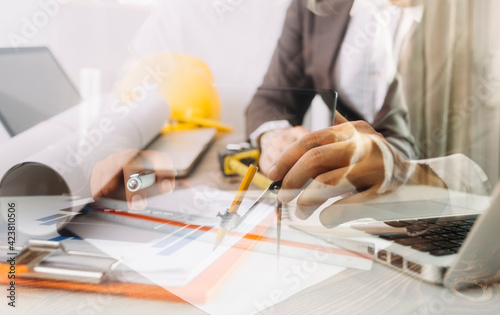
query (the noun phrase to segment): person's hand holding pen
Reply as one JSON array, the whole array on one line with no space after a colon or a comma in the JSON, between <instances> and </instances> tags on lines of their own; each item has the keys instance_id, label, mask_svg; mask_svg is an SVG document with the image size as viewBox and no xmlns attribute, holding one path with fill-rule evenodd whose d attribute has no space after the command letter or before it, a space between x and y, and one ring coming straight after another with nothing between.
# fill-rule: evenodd
<instances>
[{"instance_id":1,"label":"person's hand holding pen","mask_svg":"<svg viewBox=\"0 0 500 315\"><path fill-rule=\"evenodd\" d=\"M129 149L111 155L96 164L92 173L91 180L91 189L94 199L108 196L119 187L122 182L124 183L126 199L130 210L144 210L147 205L146 199L148 195L171 192L174 188L175 184L175 179L171 160L169 156L165 153L148 150L140 151ZM130 179L136 179L137 187L132 180L127 186Z\"/></svg>"}]
</instances>

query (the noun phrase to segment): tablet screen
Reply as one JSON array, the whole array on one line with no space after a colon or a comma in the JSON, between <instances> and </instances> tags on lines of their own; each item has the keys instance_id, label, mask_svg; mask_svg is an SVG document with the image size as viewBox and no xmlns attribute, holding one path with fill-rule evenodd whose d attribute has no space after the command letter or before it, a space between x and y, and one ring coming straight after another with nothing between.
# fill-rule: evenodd
<instances>
[{"instance_id":1,"label":"tablet screen","mask_svg":"<svg viewBox=\"0 0 500 315\"><path fill-rule=\"evenodd\" d=\"M10 136L14 136L51 117L79 103L81 99L78 92L47 47L36 47L32 48L0 48L0 97L0 121Z\"/></svg>"}]
</instances>

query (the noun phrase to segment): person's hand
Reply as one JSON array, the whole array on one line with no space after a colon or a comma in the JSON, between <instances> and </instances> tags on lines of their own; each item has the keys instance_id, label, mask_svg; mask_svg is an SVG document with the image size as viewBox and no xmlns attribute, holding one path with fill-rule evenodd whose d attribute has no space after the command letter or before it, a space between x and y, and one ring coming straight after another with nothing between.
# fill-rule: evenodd
<instances>
[{"instance_id":1,"label":"person's hand","mask_svg":"<svg viewBox=\"0 0 500 315\"><path fill-rule=\"evenodd\" d=\"M268 172L275 162L286 149L298 139L309 132L307 129L301 126L297 126L292 128L272 130L263 134L260 139L261 153L259 161L259 167L264 174Z\"/></svg>"},{"instance_id":2,"label":"person's hand","mask_svg":"<svg viewBox=\"0 0 500 315\"><path fill-rule=\"evenodd\" d=\"M281 154L267 175L273 181L283 180L282 187L279 193L279 198L284 202L290 202L300 194L297 203L296 216L306 220L319 206L332 197L353 194L341 201L341 203L363 201L394 190L407 182L414 173L416 163L405 160L388 142L367 123L363 121L349 122L336 112L336 125L332 127L307 134L298 140ZM333 208L327 208L322 213L320 217L324 226L332 226L333 218L335 214Z\"/></svg>"},{"instance_id":3,"label":"person's hand","mask_svg":"<svg viewBox=\"0 0 500 315\"><path fill-rule=\"evenodd\" d=\"M126 182L132 174L145 170L151 170L155 171L156 177L156 184L144 189L132 192L125 188L126 199L130 210L143 210L147 207L146 198L148 195L152 195L160 193L169 193L174 189L175 181L171 158L166 153L149 150L140 151L129 149L111 155L96 164L91 176L91 189L93 198L97 200L98 198L108 196L119 187L121 182Z\"/></svg>"}]
</instances>

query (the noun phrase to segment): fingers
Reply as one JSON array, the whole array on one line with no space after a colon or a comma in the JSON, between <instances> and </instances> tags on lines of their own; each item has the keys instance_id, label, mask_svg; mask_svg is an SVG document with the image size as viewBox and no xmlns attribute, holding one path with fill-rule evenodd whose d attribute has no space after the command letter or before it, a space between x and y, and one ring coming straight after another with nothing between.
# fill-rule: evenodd
<instances>
[{"instance_id":1,"label":"fingers","mask_svg":"<svg viewBox=\"0 0 500 315\"><path fill-rule=\"evenodd\" d=\"M261 156L259 160L259 164L260 168L263 173L267 173L270 169L274 163L288 147L292 144L300 137L305 134L309 132L307 129L301 126L291 128L287 129L282 129L274 130L264 133L261 138L260 142L262 150L261 151Z\"/></svg>"},{"instance_id":2,"label":"fingers","mask_svg":"<svg viewBox=\"0 0 500 315\"><path fill-rule=\"evenodd\" d=\"M281 155L283 151L278 148L270 146L265 149L263 147L259 161L259 166L261 170L263 173L267 173L270 169L279 156Z\"/></svg>"},{"instance_id":3,"label":"fingers","mask_svg":"<svg viewBox=\"0 0 500 315\"><path fill-rule=\"evenodd\" d=\"M163 152L159 152L150 150L145 150L140 153L141 157L146 160L151 162L152 168L155 172L156 176L156 182L160 193L169 193L173 191L175 187L175 173L173 167L173 163L169 155Z\"/></svg>"},{"instance_id":4,"label":"fingers","mask_svg":"<svg viewBox=\"0 0 500 315\"><path fill-rule=\"evenodd\" d=\"M343 142L319 146L309 150L302 155L295 163L292 155L282 158L283 163L293 163L292 166L286 174L283 180L282 187L279 194L280 199L284 202L289 202L297 196L297 190L303 188L309 180L322 176L320 179L329 183L328 176L321 175L337 169L351 165L351 159L356 145L354 142L346 141Z\"/></svg>"},{"instance_id":5,"label":"fingers","mask_svg":"<svg viewBox=\"0 0 500 315\"><path fill-rule=\"evenodd\" d=\"M321 205L330 198L347 194L351 195L323 211L320 217L324 225L329 227L367 215L358 211L348 211L353 209L349 204L373 199L382 193L391 191L401 185L388 180L393 177L395 166L400 164L405 165L404 161L396 162L400 160L395 152L380 134L375 131L369 124L363 121L349 122L337 111L335 126L304 135L284 151L268 173L268 177L274 181L284 180L278 196L282 202L288 203L298 196L296 216L305 220ZM403 170L397 172L402 179L408 172Z\"/></svg>"},{"instance_id":6,"label":"fingers","mask_svg":"<svg viewBox=\"0 0 500 315\"><path fill-rule=\"evenodd\" d=\"M335 113L334 121L334 125L338 125L340 124L347 123L348 121L347 119L336 110Z\"/></svg>"},{"instance_id":7,"label":"fingers","mask_svg":"<svg viewBox=\"0 0 500 315\"><path fill-rule=\"evenodd\" d=\"M362 152L359 154L357 162L347 175L347 179L355 186L358 191L363 191L370 187L380 184L385 180L385 164L384 157L380 148L371 142L360 144L362 147L357 149Z\"/></svg>"},{"instance_id":8,"label":"fingers","mask_svg":"<svg viewBox=\"0 0 500 315\"><path fill-rule=\"evenodd\" d=\"M282 180L290 169L295 165L300 158L310 150L318 147L348 140L356 132L355 129L348 124L344 124L335 127L324 129L306 134L287 149L279 158L271 169L267 174L270 179L274 181ZM312 153L313 155L318 153Z\"/></svg>"},{"instance_id":9,"label":"fingers","mask_svg":"<svg viewBox=\"0 0 500 315\"><path fill-rule=\"evenodd\" d=\"M131 192L125 188L125 193L128 206L130 210L143 210L147 207L146 199L147 195L146 194L146 189L135 191L137 192ZM126 183L132 174L145 170L152 170L152 167L147 168L144 164L139 156L136 156L127 163L123 168L123 181Z\"/></svg>"},{"instance_id":10,"label":"fingers","mask_svg":"<svg viewBox=\"0 0 500 315\"><path fill-rule=\"evenodd\" d=\"M137 155L137 150L129 149L116 153L112 154L105 159L97 163L96 164L91 175L91 190L93 198L97 199L104 196L107 196L118 187L122 180L122 169L133 157Z\"/></svg>"},{"instance_id":11,"label":"fingers","mask_svg":"<svg viewBox=\"0 0 500 315\"><path fill-rule=\"evenodd\" d=\"M384 163L380 149L376 146L372 146L370 150L363 148L363 151L371 151L363 153L369 158L361 158L357 160L353 164L317 175L312 183L308 185L302 193L297 201L297 217L306 219L322 204L332 197L339 196L352 192L352 193L369 191L373 187L379 187L383 183L384 175ZM295 165L290 172L286 175L285 179L292 175ZM367 193L363 193L359 197L364 199ZM353 197L351 200L356 201ZM358 147L357 151L361 151Z\"/></svg>"},{"instance_id":12,"label":"fingers","mask_svg":"<svg viewBox=\"0 0 500 315\"><path fill-rule=\"evenodd\" d=\"M147 207L146 198L149 195L171 192L175 186L175 180L172 162L169 156L165 153L148 150L139 153L137 150L129 149L111 155L96 164L91 176L91 191L94 199L109 195L119 187L121 183L128 181L130 175L146 170L150 170L155 172L156 184L150 187L135 192L131 192L125 188L125 196L130 210L143 210Z\"/></svg>"},{"instance_id":13,"label":"fingers","mask_svg":"<svg viewBox=\"0 0 500 315\"><path fill-rule=\"evenodd\" d=\"M158 152L149 150L147 151L143 151L132 159L124 166L123 171L124 180L126 183L132 174L145 170L151 170L155 172L156 180L156 184L144 189L132 192L127 189L125 191L128 206L130 210L144 210L147 205L147 196L149 196L161 193L170 193L174 188L175 182L172 162L168 155L162 152Z\"/></svg>"},{"instance_id":14,"label":"fingers","mask_svg":"<svg viewBox=\"0 0 500 315\"><path fill-rule=\"evenodd\" d=\"M102 161L97 163L96 164L92 173L91 176L90 182L91 190L92 197L96 200L101 197L103 196L102 188L100 184L103 180L103 178L102 180L103 175L102 171L97 171L102 169L101 165Z\"/></svg>"}]
</instances>

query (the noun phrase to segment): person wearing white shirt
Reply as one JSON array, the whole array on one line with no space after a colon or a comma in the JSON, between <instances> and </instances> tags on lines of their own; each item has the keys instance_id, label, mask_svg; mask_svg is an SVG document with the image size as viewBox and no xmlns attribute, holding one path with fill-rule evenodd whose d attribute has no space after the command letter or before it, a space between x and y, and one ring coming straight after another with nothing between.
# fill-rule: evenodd
<instances>
[{"instance_id":1,"label":"person wearing white shirt","mask_svg":"<svg viewBox=\"0 0 500 315\"><path fill-rule=\"evenodd\" d=\"M338 203L362 202L393 191L404 185L429 185L487 194L487 179L480 168L462 154L434 160L416 161L417 151L410 130L408 112L401 90L397 68L398 56L405 36L422 17L422 7L415 0L294 0L288 10L282 34L262 86L304 89L333 89L339 92L339 101L333 127L311 132L300 126L312 98L299 98L281 91L279 99L266 89L259 89L247 109L247 132L251 142L262 149L260 161L261 168L272 181L284 180L278 197L284 202L289 202L298 197L296 215L305 220L329 198L342 195L347 196ZM332 226L336 216L334 207L324 209L320 217L324 226Z\"/></svg>"},{"instance_id":2,"label":"person wearing white shirt","mask_svg":"<svg viewBox=\"0 0 500 315\"><path fill-rule=\"evenodd\" d=\"M350 120L365 120L379 132L407 159L417 159L417 150L409 128L408 113L396 71L400 47L406 35L414 24L420 21L422 14L422 6L409 6L393 0L335 0L313 1L293 1L288 11L284 27L267 74L262 85L306 89L333 89L339 93L339 100L338 110ZM263 154L260 163L263 171L267 173L273 161L286 146L306 132L303 128L290 128L302 124L303 116L310 103L310 99L299 100L293 95L289 99L277 101L275 96L266 91L258 91L248 107L247 112L247 132L253 145L262 147Z\"/></svg>"}]
</instances>

